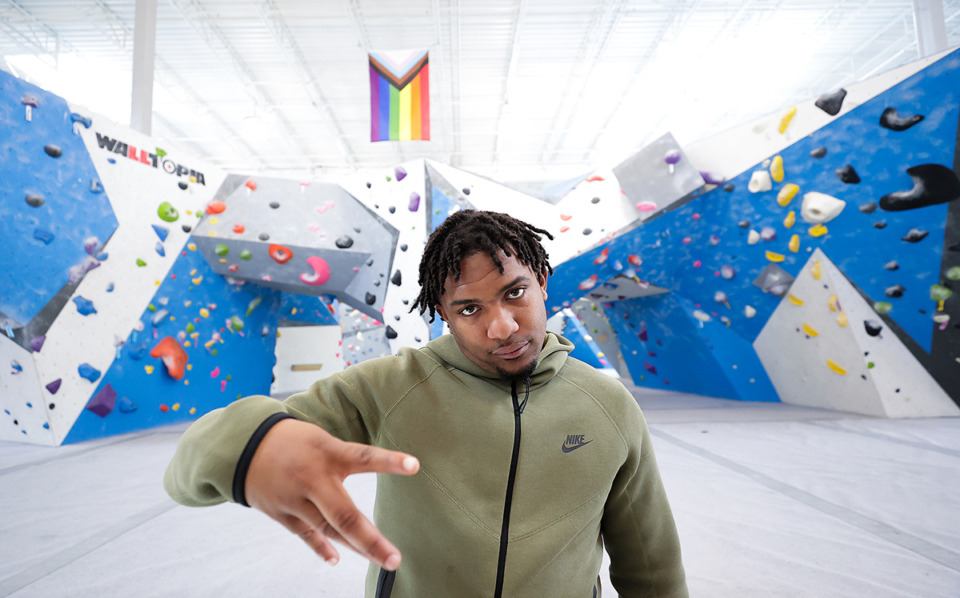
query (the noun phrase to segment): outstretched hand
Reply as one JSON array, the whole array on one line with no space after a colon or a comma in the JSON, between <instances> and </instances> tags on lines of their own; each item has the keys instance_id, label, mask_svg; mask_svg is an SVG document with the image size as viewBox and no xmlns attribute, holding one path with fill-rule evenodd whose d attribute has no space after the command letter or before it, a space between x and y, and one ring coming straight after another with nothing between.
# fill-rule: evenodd
<instances>
[{"instance_id":1,"label":"outstretched hand","mask_svg":"<svg viewBox=\"0 0 960 598\"><path fill-rule=\"evenodd\" d=\"M388 570L395 570L400 564L401 554L358 509L343 486L344 479L353 473L371 472L413 475L419 470L419 461L410 455L367 445L341 441L316 425L286 418L274 425L262 440L252 459L245 482L245 495L249 504L279 522L302 539L329 564L336 564L339 560L339 553L330 540L335 540L354 550L362 556Z\"/></svg>"}]
</instances>

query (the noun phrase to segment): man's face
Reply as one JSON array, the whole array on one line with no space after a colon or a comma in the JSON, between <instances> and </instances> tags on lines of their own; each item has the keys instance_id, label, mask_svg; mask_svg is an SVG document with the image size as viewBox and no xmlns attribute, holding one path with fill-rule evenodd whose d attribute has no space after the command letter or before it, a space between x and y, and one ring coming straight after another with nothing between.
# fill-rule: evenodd
<instances>
[{"instance_id":1,"label":"man's face","mask_svg":"<svg viewBox=\"0 0 960 598\"><path fill-rule=\"evenodd\" d=\"M534 371L544 341L546 326L546 275L541 282L530 268L518 261L514 255L507 257L501 250L499 257L504 267L502 275L487 253L475 253L461 261L461 278L456 282L451 275L446 278L441 303L435 309L447 323L462 353L478 366L507 380L522 379Z\"/></svg>"}]
</instances>

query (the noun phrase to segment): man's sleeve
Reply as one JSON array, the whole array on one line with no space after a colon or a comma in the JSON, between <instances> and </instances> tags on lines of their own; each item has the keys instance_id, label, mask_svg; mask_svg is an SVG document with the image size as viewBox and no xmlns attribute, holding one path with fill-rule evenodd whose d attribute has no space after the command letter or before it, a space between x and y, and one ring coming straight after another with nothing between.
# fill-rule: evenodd
<instances>
[{"instance_id":1,"label":"man's sleeve","mask_svg":"<svg viewBox=\"0 0 960 598\"><path fill-rule=\"evenodd\" d=\"M656 597L661 598L684 598L688 596L677 530L660 476L646 423L638 407L634 404L625 418L623 429L628 443L628 456L617 475L606 503L601 528L606 549L611 558L610 573L611 582L622 598Z\"/></svg>"}]
</instances>

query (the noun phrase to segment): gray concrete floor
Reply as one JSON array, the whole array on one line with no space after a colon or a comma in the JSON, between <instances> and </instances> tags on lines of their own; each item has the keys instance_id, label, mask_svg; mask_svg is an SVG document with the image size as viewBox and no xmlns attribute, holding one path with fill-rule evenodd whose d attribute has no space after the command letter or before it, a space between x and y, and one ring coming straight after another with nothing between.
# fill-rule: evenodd
<instances>
[{"instance_id":1,"label":"gray concrete floor","mask_svg":"<svg viewBox=\"0 0 960 598\"><path fill-rule=\"evenodd\" d=\"M650 423L660 467L676 515L692 597L960 597L960 419L886 420L777 404L746 403L632 388ZM361 596L365 562L345 550L339 566L328 567L288 532L258 512L232 505L198 509L176 506L163 492L160 480L183 426L160 429L57 448L0 443L0 597L198 596ZM349 489L362 509L371 513L376 478L363 474L348 479ZM616 596L607 582L605 596Z\"/></svg>"}]
</instances>

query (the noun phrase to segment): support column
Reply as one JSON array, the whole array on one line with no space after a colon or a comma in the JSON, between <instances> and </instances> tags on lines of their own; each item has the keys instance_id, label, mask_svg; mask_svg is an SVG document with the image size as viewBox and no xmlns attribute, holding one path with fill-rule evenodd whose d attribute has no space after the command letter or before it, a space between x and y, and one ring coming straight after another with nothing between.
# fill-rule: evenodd
<instances>
[{"instance_id":1,"label":"support column","mask_svg":"<svg viewBox=\"0 0 960 598\"><path fill-rule=\"evenodd\" d=\"M932 55L947 49L947 39L945 21L942 0L913 0L915 28L920 58Z\"/></svg>"},{"instance_id":2,"label":"support column","mask_svg":"<svg viewBox=\"0 0 960 598\"><path fill-rule=\"evenodd\" d=\"M152 109L155 53L157 1L153 0L137 0L135 10L133 66L130 127L146 135L151 135L153 114Z\"/></svg>"}]
</instances>

